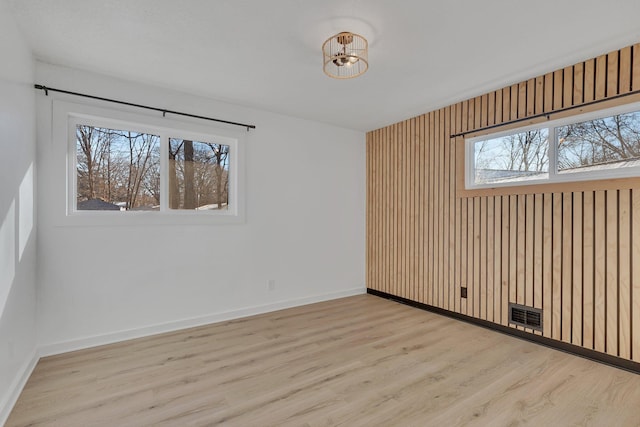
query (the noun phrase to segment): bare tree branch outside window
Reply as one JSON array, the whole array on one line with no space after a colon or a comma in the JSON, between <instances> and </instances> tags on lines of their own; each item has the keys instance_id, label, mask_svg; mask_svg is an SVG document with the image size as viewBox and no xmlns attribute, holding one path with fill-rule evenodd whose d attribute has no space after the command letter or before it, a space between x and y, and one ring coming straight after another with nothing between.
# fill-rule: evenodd
<instances>
[{"instance_id":1,"label":"bare tree branch outside window","mask_svg":"<svg viewBox=\"0 0 640 427\"><path fill-rule=\"evenodd\" d=\"M475 142L474 146L475 152L475 183L490 183L538 178L547 174L549 165L548 150L548 129L538 129Z\"/></svg>"},{"instance_id":2,"label":"bare tree branch outside window","mask_svg":"<svg viewBox=\"0 0 640 427\"><path fill-rule=\"evenodd\" d=\"M159 180L159 136L138 132L104 128L82 125L78 125L76 129L77 153L77 194L78 210L83 208L83 202L96 201L104 202L102 206L112 205L127 210L158 210L160 201Z\"/></svg>"},{"instance_id":3,"label":"bare tree branch outside window","mask_svg":"<svg viewBox=\"0 0 640 427\"><path fill-rule=\"evenodd\" d=\"M635 112L563 126L556 128L558 147L558 168L560 172L570 172L600 165L607 165L611 167L632 160L640 159L640 112Z\"/></svg>"},{"instance_id":4,"label":"bare tree branch outside window","mask_svg":"<svg viewBox=\"0 0 640 427\"><path fill-rule=\"evenodd\" d=\"M229 187L229 145L170 138L169 143L169 192L170 208L177 209L218 210L228 209Z\"/></svg>"}]
</instances>

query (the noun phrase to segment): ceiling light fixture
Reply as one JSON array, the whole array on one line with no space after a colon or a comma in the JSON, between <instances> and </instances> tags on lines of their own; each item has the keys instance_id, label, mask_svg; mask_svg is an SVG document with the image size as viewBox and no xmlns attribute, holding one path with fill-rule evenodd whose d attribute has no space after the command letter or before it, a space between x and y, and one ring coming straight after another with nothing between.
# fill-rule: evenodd
<instances>
[{"instance_id":1,"label":"ceiling light fixture","mask_svg":"<svg viewBox=\"0 0 640 427\"><path fill-rule=\"evenodd\" d=\"M368 42L364 37L350 32L342 32L337 34L325 41L322 47L323 53L323 71L330 77L340 79L347 79L356 77L367 71L368 67Z\"/></svg>"}]
</instances>

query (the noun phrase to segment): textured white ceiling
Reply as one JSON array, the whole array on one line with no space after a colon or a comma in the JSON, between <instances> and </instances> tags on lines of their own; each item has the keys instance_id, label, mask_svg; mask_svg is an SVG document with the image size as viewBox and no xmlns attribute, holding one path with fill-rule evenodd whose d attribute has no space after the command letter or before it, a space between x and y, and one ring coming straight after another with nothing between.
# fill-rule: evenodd
<instances>
[{"instance_id":1,"label":"textured white ceiling","mask_svg":"<svg viewBox=\"0 0 640 427\"><path fill-rule=\"evenodd\" d=\"M640 41L640 0L438 0L96 0L0 0L7 1L39 60L157 85L221 100L365 131L372 130L494 89ZM359 78L341 81L323 75L321 45L327 37L344 30L360 33L370 41L369 71Z\"/></svg>"}]
</instances>

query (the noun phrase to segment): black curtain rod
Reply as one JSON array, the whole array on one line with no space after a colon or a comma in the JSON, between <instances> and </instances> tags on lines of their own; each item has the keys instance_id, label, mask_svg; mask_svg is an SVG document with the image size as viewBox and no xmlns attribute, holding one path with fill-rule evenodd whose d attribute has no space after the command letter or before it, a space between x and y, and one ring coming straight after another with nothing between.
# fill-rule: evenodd
<instances>
[{"instance_id":1,"label":"black curtain rod","mask_svg":"<svg viewBox=\"0 0 640 427\"><path fill-rule=\"evenodd\" d=\"M229 121L197 115L154 107L122 101L101 97L75 92L58 89L44 86L39 84L34 84L35 89L43 90L48 97L48 91L61 93L78 96L103 101L145 109L162 112L164 117L167 113L177 115L223 123L236 126L244 127L248 130L257 128L255 127L257 126L243 123Z\"/></svg>"},{"instance_id":2,"label":"black curtain rod","mask_svg":"<svg viewBox=\"0 0 640 427\"><path fill-rule=\"evenodd\" d=\"M633 91L609 97L580 104L556 110L546 113L541 113L526 117L480 128L450 135L450 138L454 138L467 135L473 133L494 129L508 125L543 117L550 119L552 115L580 108L629 96L633 95L640 94L640 90Z\"/></svg>"}]
</instances>

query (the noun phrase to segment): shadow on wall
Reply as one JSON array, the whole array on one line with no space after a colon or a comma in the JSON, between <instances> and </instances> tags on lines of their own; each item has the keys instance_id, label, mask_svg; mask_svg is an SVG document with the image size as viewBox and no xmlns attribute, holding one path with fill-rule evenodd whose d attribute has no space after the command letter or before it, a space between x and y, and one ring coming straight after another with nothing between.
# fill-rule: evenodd
<instances>
[{"instance_id":1,"label":"shadow on wall","mask_svg":"<svg viewBox=\"0 0 640 427\"><path fill-rule=\"evenodd\" d=\"M18 268L32 234L34 223L34 184L33 163L31 163L21 181L17 196L12 199L7 210L2 217L2 221L0 225L0 319L4 313L10 292L13 286Z\"/></svg>"}]
</instances>

